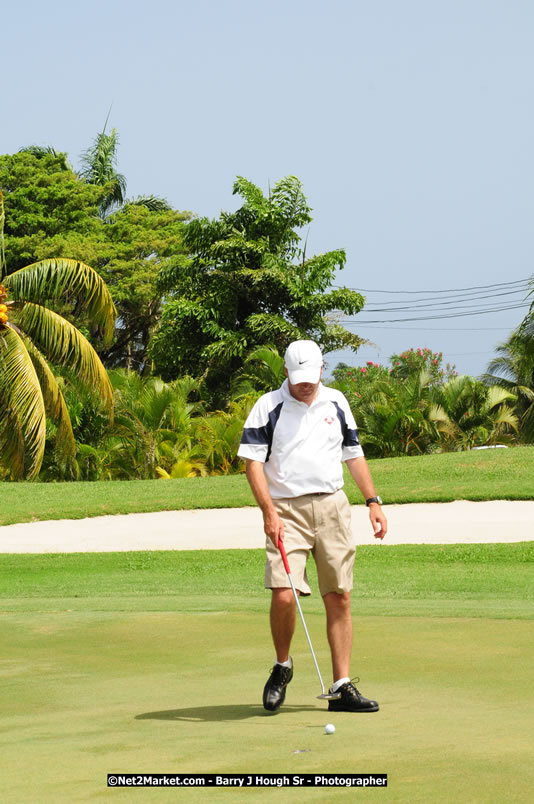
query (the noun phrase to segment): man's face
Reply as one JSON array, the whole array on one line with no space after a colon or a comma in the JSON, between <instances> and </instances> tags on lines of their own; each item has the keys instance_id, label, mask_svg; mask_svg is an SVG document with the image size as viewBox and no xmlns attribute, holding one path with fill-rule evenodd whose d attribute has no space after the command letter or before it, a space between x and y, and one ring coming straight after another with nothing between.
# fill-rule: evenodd
<instances>
[{"instance_id":1,"label":"man's face","mask_svg":"<svg viewBox=\"0 0 534 804\"><path fill-rule=\"evenodd\" d=\"M319 380L317 383L307 383L307 382L292 384L289 379L287 369L285 369L286 376L288 377L288 384L291 395L298 401L303 402L310 405L317 395L322 375L322 368Z\"/></svg>"}]
</instances>

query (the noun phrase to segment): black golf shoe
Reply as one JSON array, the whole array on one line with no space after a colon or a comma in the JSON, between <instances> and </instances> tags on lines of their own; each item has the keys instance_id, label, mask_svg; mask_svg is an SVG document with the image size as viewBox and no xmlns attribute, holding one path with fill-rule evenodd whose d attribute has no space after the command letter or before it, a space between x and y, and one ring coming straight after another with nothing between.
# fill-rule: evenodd
<instances>
[{"instance_id":1,"label":"black golf shoe","mask_svg":"<svg viewBox=\"0 0 534 804\"><path fill-rule=\"evenodd\" d=\"M365 712L374 712L379 710L379 705L376 701L365 698L358 690L351 681L342 685L337 691L341 693L340 698L329 700L328 711ZM360 679L354 679L356 683Z\"/></svg>"},{"instance_id":2,"label":"black golf shoe","mask_svg":"<svg viewBox=\"0 0 534 804\"><path fill-rule=\"evenodd\" d=\"M285 700L286 692L286 688L293 676L293 666L289 667L285 667L279 664L275 664L273 668L270 676L265 686L263 694L263 705L266 710L271 711L276 711Z\"/></svg>"}]
</instances>

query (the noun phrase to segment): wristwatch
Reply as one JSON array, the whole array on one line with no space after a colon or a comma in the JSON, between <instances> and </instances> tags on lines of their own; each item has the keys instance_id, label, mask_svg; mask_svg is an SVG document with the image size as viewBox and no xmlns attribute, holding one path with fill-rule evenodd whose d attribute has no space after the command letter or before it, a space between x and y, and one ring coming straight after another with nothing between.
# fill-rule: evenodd
<instances>
[{"instance_id":1,"label":"wristwatch","mask_svg":"<svg viewBox=\"0 0 534 804\"><path fill-rule=\"evenodd\" d=\"M380 496L374 496L376 497L371 497L367 499L366 498L365 504L366 502L366 506L368 506L373 503L377 503L382 506L383 502Z\"/></svg>"}]
</instances>

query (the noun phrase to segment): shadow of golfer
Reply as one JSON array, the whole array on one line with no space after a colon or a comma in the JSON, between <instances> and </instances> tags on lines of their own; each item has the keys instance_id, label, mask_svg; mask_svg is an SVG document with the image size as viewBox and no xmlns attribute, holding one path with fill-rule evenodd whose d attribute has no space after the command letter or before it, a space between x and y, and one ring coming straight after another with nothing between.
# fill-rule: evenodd
<instances>
[{"instance_id":1,"label":"shadow of golfer","mask_svg":"<svg viewBox=\"0 0 534 804\"><path fill-rule=\"evenodd\" d=\"M276 713L267 712L261 705L243 705L209 706L158 711L139 714L134 719L139 720L150 719L170 721L205 722L237 721L257 717L272 717L273 715L299 713L306 711L316 711L316 707L307 705L303 706L291 706L285 705Z\"/></svg>"}]
</instances>

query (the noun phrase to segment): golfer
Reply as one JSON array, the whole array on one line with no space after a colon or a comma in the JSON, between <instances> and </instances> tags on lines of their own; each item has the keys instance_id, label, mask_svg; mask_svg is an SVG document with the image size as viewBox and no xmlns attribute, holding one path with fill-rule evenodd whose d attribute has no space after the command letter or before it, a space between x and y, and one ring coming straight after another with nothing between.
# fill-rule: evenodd
<instances>
[{"instance_id":1,"label":"golfer","mask_svg":"<svg viewBox=\"0 0 534 804\"><path fill-rule=\"evenodd\" d=\"M276 711L284 701L287 687L293 676L293 663L289 653L296 622L296 604L278 548L279 539L283 541L297 592L303 596L311 593L306 573L306 564L310 551L316 563L319 587L326 610L327 634L332 657L333 683L330 692L340 692L340 697L329 701L329 711L378 712L378 703L363 696L350 680L350 659L352 643L352 624L350 594L353 584L353 568L356 549L351 529L351 509L343 489L342 461L346 463L367 504L375 538L383 539L387 530L387 522L359 441L355 422L347 401L341 392L322 385L323 358L318 345L309 339L290 343L285 355L286 379L280 388L259 398L246 421L238 455L246 461L246 476L263 515L266 547L265 587L272 590L270 621L276 661L264 689L263 702L265 710Z\"/></svg>"}]
</instances>

